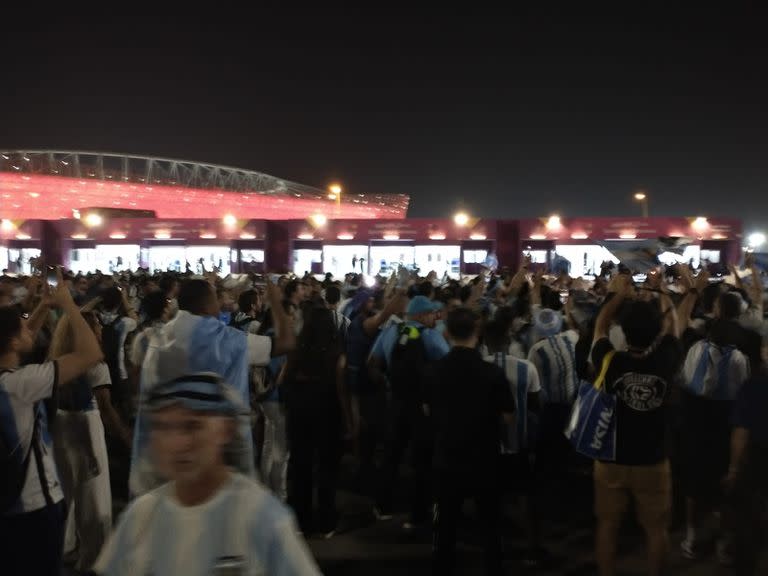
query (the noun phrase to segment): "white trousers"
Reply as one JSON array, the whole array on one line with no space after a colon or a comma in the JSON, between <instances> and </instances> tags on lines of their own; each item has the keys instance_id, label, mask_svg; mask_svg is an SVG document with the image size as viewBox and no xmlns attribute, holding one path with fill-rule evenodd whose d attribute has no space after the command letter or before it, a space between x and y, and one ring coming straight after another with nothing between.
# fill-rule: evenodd
<instances>
[{"instance_id":1,"label":"white trousers","mask_svg":"<svg viewBox=\"0 0 768 576\"><path fill-rule=\"evenodd\" d=\"M60 410L57 414L54 429L54 454L62 484L67 511L67 519L64 552L70 554L77 549L77 561L75 567L78 571L89 571L95 562L112 529L112 505L108 459L103 424L98 410L86 412L69 412Z\"/></svg>"}]
</instances>

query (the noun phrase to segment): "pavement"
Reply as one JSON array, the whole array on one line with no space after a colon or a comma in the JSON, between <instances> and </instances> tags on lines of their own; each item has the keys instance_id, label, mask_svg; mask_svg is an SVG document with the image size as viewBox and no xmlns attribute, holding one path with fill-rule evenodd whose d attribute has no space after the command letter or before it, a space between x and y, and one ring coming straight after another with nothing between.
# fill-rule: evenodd
<instances>
[{"instance_id":1,"label":"pavement","mask_svg":"<svg viewBox=\"0 0 768 576\"><path fill-rule=\"evenodd\" d=\"M410 533L402 528L406 515L396 515L392 520L376 521L372 514L372 500L349 488L342 488L336 497L341 516L337 533L332 539L310 536L308 542L325 576L364 576L419 575L431 574L431 535L427 531ZM503 538L506 573L511 575L584 576L597 574L594 558L594 521L592 513L592 483L586 470L569 484L573 489L560 513L542 522L542 544L548 552L547 562L534 570L522 563L526 547L522 505L515 506L514 497L507 497L504 507ZM682 502L677 502L671 534L668 574L684 576L725 576L733 573L730 569L719 564L714 553L715 518L702 532L705 541L710 540L712 544L699 561L691 561L682 557L679 546L684 536L683 527ZM464 507L464 522L459 531L455 574L471 576L483 574L482 550L476 537L480 532L474 524L472 504L469 500ZM639 576L647 574L645 561L644 534L629 513L622 530L617 568L619 576ZM758 574L768 575L768 563L764 555L762 569Z\"/></svg>"}]
</instances>

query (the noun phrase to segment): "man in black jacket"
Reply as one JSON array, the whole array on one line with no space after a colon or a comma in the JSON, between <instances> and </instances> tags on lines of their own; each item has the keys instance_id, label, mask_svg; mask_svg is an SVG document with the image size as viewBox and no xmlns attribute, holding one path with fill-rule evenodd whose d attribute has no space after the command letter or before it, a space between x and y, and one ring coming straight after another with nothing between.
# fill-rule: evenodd
<instances>
[{"instance_id":1,"label":"man in black jacket","mask_svg":"<svg viewBox=\"0 0 768 576\"><path fill-rule=\"evenodd\" d=\"M447 329L452 348L448 355L436 363L432 376L428 378L425 411L430 417L434 434L433 462L437 491L437 500L434 517L433 573L445 576L453 573L456 533L456 523L464 496L469 495L474 497L484 533L486 573L490 575L502 574L502 559L499 526L499 506L498 467L502 418L512 424L514 417L514 404L503 372L496 366L484 361L477 349L479 316L467 308L457 308L447 316Z\"/></svg>"}]
</instances>

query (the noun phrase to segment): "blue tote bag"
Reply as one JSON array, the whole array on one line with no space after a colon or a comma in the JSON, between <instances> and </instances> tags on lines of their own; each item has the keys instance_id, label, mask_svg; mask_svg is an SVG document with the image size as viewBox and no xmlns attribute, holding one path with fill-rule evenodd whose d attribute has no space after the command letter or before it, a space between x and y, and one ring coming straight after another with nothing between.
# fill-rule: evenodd
<instances>
[{"instance_id":1,"label":"blue tote bag","mask_svg":"<svg viewBox=\"0 0 768 576\"><path fill-rule=\"evenodd\" d=\"M586 382L581 383L571 414L569 423L564 432L576 451L581 454L592 459L606 461L615 461L616 455L616 398L603 390L607 371L615 352L611 350L604 358L599 376L593 384Z\"/></svg>"}]
</instances>

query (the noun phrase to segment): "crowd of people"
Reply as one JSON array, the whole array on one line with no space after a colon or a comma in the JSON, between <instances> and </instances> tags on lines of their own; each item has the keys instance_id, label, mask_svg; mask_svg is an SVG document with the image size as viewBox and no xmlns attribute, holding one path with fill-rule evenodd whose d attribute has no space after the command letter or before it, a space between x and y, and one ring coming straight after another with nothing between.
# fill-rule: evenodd
<instances>
[{"instance_id":1,"label":"crowd of people","mask_svg":"<svg viewBox=\"0 0 768 576\"><path fill-rule=\"evenodd\" d=\"M591 280L543 274L527 262L518 270L487 270L475 277L455 280L401 270L388 278L349 273L345 278L281 275L229 275L137 271L117 274L71 274L58 269L52 283L45 274L0 276L0 560L3 574L59 574L64 564L84 574L319 574L305 539L334 537L342 524L336 498L343 459L354 468L354 488L370 500L372 522L391 522L404 516L403 531L433 534L433 574L452 575L463 501L472 498L487 574L504 574L502 524L510 494L524 503L527 563L532 569L547 559L541 519L558 521L572 468L592 468L596 524L595 557L600 575L615 575L619 532L630 502L646 537L648 574L664 573L674 498L685 501L686 534L678 552L691 560L713 554L740 575L757 574L768 485L768 379L763 276L754 268L717 278L683 265L650 269L642 281L617 268ZM596 387L616 401L607 436L613 453L591 462L565 432L583 412L582 393ZM715 535L705 528L712 512L720 521ZM128 504L113 527L114 503Z\"/></svg>"}]
</instances>

